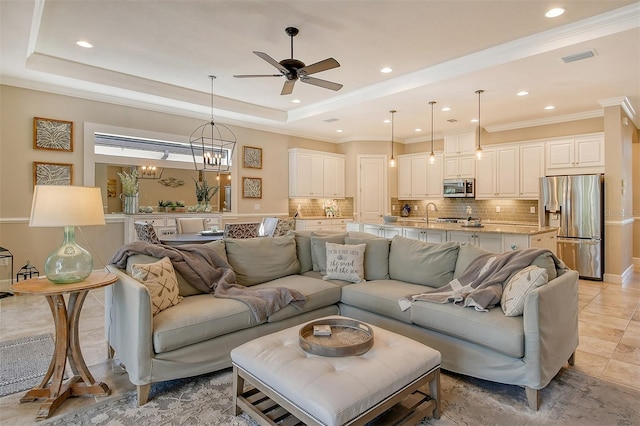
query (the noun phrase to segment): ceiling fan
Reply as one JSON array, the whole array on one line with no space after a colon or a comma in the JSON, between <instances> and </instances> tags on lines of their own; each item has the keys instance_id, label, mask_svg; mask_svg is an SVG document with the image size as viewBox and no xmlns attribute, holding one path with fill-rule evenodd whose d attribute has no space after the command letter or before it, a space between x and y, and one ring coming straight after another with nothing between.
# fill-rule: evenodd
<instances>
[{"instance_id":1,"label":"ceiling fan","mask_svg":"<svg viewBox=\"0 0 640 426\"><path fill-rule=\"evenodd\" d=\"M333 82L312 77L309 75L339 67L341 65L333 58L329 58L307 66L301 61L293 58L293 38L298 34L299 30L294 27L286 27L285 32L291 37L291 58L282 60L278 62L267 54L259 51L252 52L279 70L281 74L253 75L234 75L234 77L239 78L272 77L287 77L280 95L287 95L292 93L294 85L297 80L317 86L336 91L341 89L344 85Z\"/></svg>"}]
</instances>

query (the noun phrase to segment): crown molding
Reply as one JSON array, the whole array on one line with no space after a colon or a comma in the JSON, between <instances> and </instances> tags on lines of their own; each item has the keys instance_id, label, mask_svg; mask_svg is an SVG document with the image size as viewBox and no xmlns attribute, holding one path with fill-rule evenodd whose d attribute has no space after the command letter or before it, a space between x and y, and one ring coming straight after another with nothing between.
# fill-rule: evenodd
<instances>
[{"instance_id":1,"label":"crown molding","mask_svg":"<svg viewBox=\"0 0 640 426\"><path fill-rule=\"evenodd\" d=\"M634 123L636 128L640 128L639 122L639 118L629 99L625 96L611 98L600 100L599 103L603 108L611 106L620 106L629 118Z\"/></svg>"}]
</instances>

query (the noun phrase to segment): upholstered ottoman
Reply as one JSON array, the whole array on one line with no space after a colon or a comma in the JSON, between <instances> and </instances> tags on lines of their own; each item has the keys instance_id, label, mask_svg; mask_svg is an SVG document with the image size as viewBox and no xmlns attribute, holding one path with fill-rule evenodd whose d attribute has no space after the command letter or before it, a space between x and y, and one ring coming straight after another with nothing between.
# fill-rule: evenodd
<instances>
[{"instance_id":1,"label":"upholstered ottoman","mask_svg":"<svg viewBox=\"0 0 640 426\"><path fill-rule=\"evenodd\" d=\"M387 425L399 423L414 424L422 418L430 414L435 418L440 418L440 400L439 389L441 356L438 351L401 335L373 326L374 343L370 351L358 356L326 357L310 354L301 349L299 342L300 325L255 339L236 348L231 351L234 377L234 406L235 416L244 410L262 425L273 425L285 419L296 421L291 416L308 425L361 425L376 419L374 423ZM342 318L334 316L326 318Z\"/></svg>"}]
</instances>

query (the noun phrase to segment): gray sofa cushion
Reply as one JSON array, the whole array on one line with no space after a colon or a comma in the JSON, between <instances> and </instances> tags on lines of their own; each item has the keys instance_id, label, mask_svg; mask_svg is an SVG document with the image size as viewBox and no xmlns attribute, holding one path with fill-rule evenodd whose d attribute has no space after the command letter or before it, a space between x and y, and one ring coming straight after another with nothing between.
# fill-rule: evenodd
<instances>
[{"instance_id":1,"label":"gray sofa cushion","mask_svg":"<svg viewBox=\"0 0 640 426\"><path fill-rule=\"evenodd\" d=\"M226 240L226 251L229 262L235 273L238 284L249 286L265 282L285 276L299 273L300 267L296 252L296 244L293 234L281 237L266 237L243 239L232 239Z\"/></svg>"},{"instance_id":2,"label":"gray sofa cushion","mask_svg":"<svg viewBox=\"0 0 640 426\"><path fill-rule=\"evenodd\" d=\"M344 244L347 234L343 233L323 234L312 232L311 239L311 248L313 271L318 271L324 275L326 270L326 247L325 243L328 242L338 244Z\"/></svg>"},{"instance_id":3,"label":"gray sofa cushion","mask_svg":"<svg viewBox=\"0 0 640 426\"><path fill-rule=\"evenodd\" d=\"M258 325L246 304L236 300L224 298L218 298L209 294L204 294L184 298L181 303L161 312L153 318L153 346L156 353L166 352L240 330ZM291 275L256 285L255 288L266 287L284 287L297 290L303 293L307 300L300 310L290 305L278 311L268 318L266 322L276 322L331 305L337 304L340 299L340 287L322 280L298 275Z\"/></svg>"},{"instance_id":4,"label":"gray sofa cushion","mask_svg":"<svg viewBox=\"0 0 640 426\"><path fill-rule=\"evenodd\" d=\"M395 236L391 241L389 260L389 274L391 279L434 287L440 287L448 283L452 280L458 254L459 244L455 242L449 242L436 244Z\"/></svg>"},{"instance_id":5,"label":"gray sofa cushion","mask_svg":"<svg viewBox=\"0 0 640 426\"><path fill-rule=\"evenodd\" d=\"M524 334L523 317L506 317L500 308L495 308L485 312L478 312L473 309L465 308L452 304L441 304L423 301L417 301L412 303L411 309L409 309L411 322L428 329L434 330L444 334L471 342L505 354L512 357L520 358L524 356Z\"/></svg>"},{"instance_id":6,"label":"gray sofa cushion","mask_svg":"<svg viewBox=\"0 0 640 426\"><path fill-rule=\"evenodd\" d=\"M355 245L360 244L366 244L364 259L364 271L366 280L372 280L389 279L389 255L390 239L372 236L364 238L354 237L349 236L345 238L345 244Z\"/></svg>"},{"instance_id":7,"label":"gray sofa cushion","mask_svg":"<svg viewBox=\"0 0 640 426\"><path fill-rule=\"evenodd\" d=\"M308 271L312 271L313 269L311 249L311 235L312 231L295 231L294 236L296 244L296 251L298 259L300 263L300 273L302 274Z\"/></svg>"},{"instance_id":8,"label":"gray sofa cushion","mask_svg":"<svg viewBox=\"0 0 640 426\"><path fill-rule=\"evenodd\" d=\"M417 294L424 291L424 286L415 284L392 280L377 280L347 285L342 288L341 302L345 304L360 308L371 312L402 321L406 323L411 323L410 313L409 310L402 312L398 304L398 299L411 294Z\"/></svg>"}]
</instances>

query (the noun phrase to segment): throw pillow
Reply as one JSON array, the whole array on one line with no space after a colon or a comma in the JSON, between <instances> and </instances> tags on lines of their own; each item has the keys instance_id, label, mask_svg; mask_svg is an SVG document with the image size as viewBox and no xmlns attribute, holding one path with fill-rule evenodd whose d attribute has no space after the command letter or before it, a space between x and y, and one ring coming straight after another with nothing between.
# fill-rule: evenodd
<instances>
[{"instance_id":1,"label":"throw pillow","mask_svg":"<svg viewBox=\"0 0 640 426\"><path fill-rule=\"evenodd\" d=\"M394 236L391 242L389 258L389 274L391 279L433 287L441 287L449 283L453 278L459 248L459 244L455 242L449 242L434 244L406 238L398 236Z\"/></svg>"},{"instance_id":2,"label":"throw pillow","mask_svg":"<svg viewBox=\"0 0 640 426\"><path fill-rule=\"evenodd\" d=\"M226 250L228 261L236 275L237 284L249 286L266 282L289 275L298 274L300 270L300 264L296 252L296 244L294 235L279 237L264 237L245 239L230 239L225 241Z\"/></svg>"},{"instance_id":3,"label":"throw pillow","mask_svg":"<svg viewBox=\"0 0 640 426\"><path fill-rule=\"evenodd\" d=\"M313 271L319 272L324 275L326 270L326 248L325 243L329 242L339 244L344 244L347 234L343 233L331 234L322 234L318 235L314 231L311 236L311 250Z\"/></svg>"},{"instance_id":4,"label":"throw pillow","mask_svg":"<svg viewBox=\"0 0 640 426\"><path fill-rule=\"evenodd\" d=\"M523 314L524 306L527 295L534 289L548 282L548 275L546 269L532 265L523 269L511 277L504 287L501 302L502 310L506 316L518 316Z\"/></svg>"},{"instance_id":5,"label":"throw pillow","mask_svg":"<svg viewBox=\"0 0 640 426\"><path fill-rule=\"evenodd\" d=\"M166 309L179 303L182 298L179 295L176 275L172 264L168 256L162 259L153 263L131 265L132 277L137 280L147 288L150 294L152 306L152 313L154 316Z\"/></svg>"},{"instance_id":6,"label":"throw pillow","mask_svg":"<svg viewBox=\"0 0 640 426\"><path fill-rule=\"evenodd\" d=\"M356 283L363 281L364 273L364 261L366 244L349 245L345 244L338 244L326 242L326 275L322 278L325 280L334 279Z\"/></svg>"},{"instance_id":7,"label":"throw pillow","mask_svg":"<svg viewBox=\"0 0 640 426\"><path fill-rule=\"evenodd\" d=\"M364 259L364 278L367 280L374 280L389 279L389 250L391 241L386 238L377 237L370 235L364 238L358 237L352 237L350 232L349 237L345 238L345 244L366 244Z\"/></svg>"}]
</instances>

